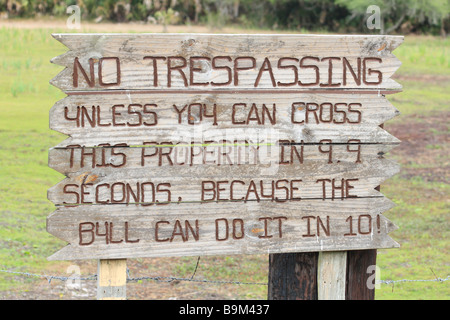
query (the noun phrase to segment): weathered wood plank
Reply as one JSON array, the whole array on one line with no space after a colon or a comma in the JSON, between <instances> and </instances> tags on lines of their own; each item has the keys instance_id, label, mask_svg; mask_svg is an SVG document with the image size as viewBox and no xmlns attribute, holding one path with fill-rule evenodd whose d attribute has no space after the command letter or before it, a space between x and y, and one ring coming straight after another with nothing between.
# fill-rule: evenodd
<instances>
[{"instance_id":1,"label":"weathered wood plank","mask_svg":"<svg viewBox=\"0 0 450 320\"><path fill-rule=\"evenodd\" d=\"M376 91L400 90L401 86L390 78L401 63L391 52L404 41L402 36L346 35L231 35L179 34L55 34L54 37L68 47L71 51L53 59L52 62L67 67L50 82L65 92L109 90L143 90L180 89L205 91L271 89L276 88L277 91L322 89L329 90L368 89Z\"/></svg>"},{"instance_id":2,"label":"weathered wood plank","mask_svg":"<svg viewBox=\"0 0 450 320\"><path fill-rule=\"evenodd\" d=\"M236 166L243 172L248 170L250 176L254 174L277 174L279 166L286 166L295 167L297 174L316 170L337 171L337 166L347 171L350 166L359 166L368 162L373 163L391 150L395 145L379 144L320 144L316 145L304 144L298 144L284 145L279 142L275 145L257 145L242 143L212 143L188 144L179 142L168 145L166 141L140 147L126 147L102 146L90 148L73 147L69 148L50 148L49 153L49 167L68 176L78 176L85 173L100 175L108 175L129 170L140 170L144 171L151 168L154 175L159 175L160 170L165 176L169 171L178 176L179 172L191 171L193 175L197 176L212 166L221 167L219 171L223 171L222 175L236 173Z\"/></svg>"},{"instance_id":3,"label":"weathered wood plank","mask_svg":"<svg viewBox=\"0 0 450 320\"><path fill-rule=\"evenodd\" d=\"M182 142L187 145L192 142L197 143L203 143L207 141L218 143L225 141L244 143L248 142L252 144L264 143L272 144L281 140L289 140L298 143L302 141L305 143L318 143L324 140L328 140L334 143L347 143L351 140L358 140L362 143L374 143L397 144L401 141L380 127L361 126L357 128L348 126L340 127L311 125L298 130L292 130L286 127L278 130L266 129L237 128L223 129L195 127L189 130L154 130L150 136L144 132L124 131L98 132L87 132L83 134L71 134L73 135L54 147L57 148L63 148L74 145L78 146L91 147L103 144L137 146L141 146L150 142L162 142L175 143Z\"/></svg>"},{"instance_id":4,"label":"weathered wood plank","mask_svg":"<svg viewBox=\"0 0 450 320\"><path fill-rule=\"evenodd\" d=\"M158 130L193 131L195 127L201 126L203 131L214 130L230 130L246 128L284 131L288 127L293 131L299 131L307 127L317 132L322 127L330 127L352 129L358 132L361 127L375 127L399 114L384 96L375 94L356 94L352 95L332 94L285 94L281 95L265 94L242 95L192 94L179 95L169 94L138 94L130 93L110 96L92 95L69 96L57 102L50 111L50 128L69 135L76 134L99 133L112 134L121 133L127 135L137 134L145 135L150 139Z\"/></svg>"},{"instance_id":5,"label":"weathered wood plank","mask_svg":"<svg viewBox=\"0 0 450 320\"><path fill-rule=\"evenodd\" d=\"M365 248L385 248L399 246L386 234L398 228L380 213L392 208L392 202L383 197L378 198L349 199L344 201L335 201L307 200L299 202L292 201L283 203L261 202L252 201L240 206L230 202L222 204L206 203L200 206L196 203L186 203L178 205L156 206L149 208L119 205L71 207L60 208L47 218L47 231L71 244L49 259L84 259L96 257L102 259L167 256L264 253L295 252L334 251Z\"/></svg>"},{"instance_id":6,"label":"weathered wood plank","mask_svg":"<svg viewBox=\"0 0 450 320\"><path fill-rule=\"evenodd\" d=\"M48 190L48 199L57 205L68 204L122 203L135 203L150 204L156 201L161 203L191 201L195 202L216 201L244 201L268 199L272 201L298 198L305 199L339 199L357 197L372 197L380 196L379 192L373 188L399 171L399 166L395 163L385 159L376 160L355 166L342 164L316 166L318 171L305 171L299 174L297 168L290 166L281 166L272 171L270 167L266 171L254 166L257 170L242 169L238 166L216 167L189 167L185 170L168 170L163 167L145 171L139 170L115 171L114 173L102 175L101 171L94 173L87 171L80 175L65 179Z\"/></svg>"}]
</instances>

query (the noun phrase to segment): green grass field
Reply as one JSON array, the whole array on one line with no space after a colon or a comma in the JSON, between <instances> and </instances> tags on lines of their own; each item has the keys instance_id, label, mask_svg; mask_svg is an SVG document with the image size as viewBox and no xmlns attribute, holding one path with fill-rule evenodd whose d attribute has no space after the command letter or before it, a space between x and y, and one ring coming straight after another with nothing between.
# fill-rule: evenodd
<instances>
[{"instance_id":1,"label":"green grass field","mask_svg":"<svg viewBox=\"0 0 450 320\"><path fill-rule=\"evenodd\" d=\"M450 274L449 237L450 224L449 183L450 57L450 39L415 36L407 37L405 41L394 53L404 63L395 75L405 91L388 98L403 114L385 125L386 129L403 140L402 146L392 151L389 157L403 164L401 173L383 183L381 191L398 205L385 214L400 228L390 235L402 245L399 249L379 250L377 261L382 280L421 279L445 278ZM63 176L47 166L48 149L65 139L63 135L48 129L49 110L56 101L64 97L63 93L48 83L62 68L50 63L51 58L65 52L66 48L50 36L50 32L68 32L64 30L36 29L15 29L1 28L0 33L0 236L0 269L38 273L65 275L66 267L72 263L49 262L45 259L65 244L46 232L46 218L55 208L46 198L47 189L62 180ZM130 284L129 298L162 297L192 293L185 298L220 297L225 298L266 299L267 287L262 285L206 285L180 282L169 286L148 281ZM234 256L230 257L206 257L201 259L197 277L206 279L251 282L267 282L267 256ZM376 292L376 299L450 299L450 282L408 282L391 285L383 284ZM195 266L196 258L175 259L136 259L129 264L133 276L150 275L189 277ZM32 291L42 287L42 279L0 273L0 298L16 297L18 293ZM85 270L95 272L95 262L84 264L83 275ZM160 296L143 294L152 291L161 290ZM56 299L65 297L61 294L52 297Z\"/></svg>"}]
</instances>

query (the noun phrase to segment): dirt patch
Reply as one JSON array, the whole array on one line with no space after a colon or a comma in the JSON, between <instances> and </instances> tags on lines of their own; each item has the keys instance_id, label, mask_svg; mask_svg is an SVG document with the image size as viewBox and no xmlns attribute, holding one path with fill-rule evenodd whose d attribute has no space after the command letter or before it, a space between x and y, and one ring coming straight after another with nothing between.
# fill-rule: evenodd
<instances>
[{"instance_id":1,"label":"dirt patch","mask_svg":"<svg viewBox=\"0 0 450 320\"><path fill-rule=\"evenodd\" d=\"M448 120L450 116L450 111L436 112L425 117L416 114L405 116L400 122L393 124L385 123L385 129L394 136L401 140L401 144L389 153L403 166L399 175L405 178L420 177L426 181L432 181L450 183L450 167L449 150L450 134Z\"/></svg>"}]
</instances>

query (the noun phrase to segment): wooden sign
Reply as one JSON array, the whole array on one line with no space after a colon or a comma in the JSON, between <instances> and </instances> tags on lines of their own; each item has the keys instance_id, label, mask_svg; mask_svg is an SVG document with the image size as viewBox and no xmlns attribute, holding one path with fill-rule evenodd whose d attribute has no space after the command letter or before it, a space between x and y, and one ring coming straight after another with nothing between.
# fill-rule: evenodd
<instances>
[{"instance_id":1,"label":"wooden sign","mask_svg":"<svg viewBox=\"0 0 450 320\"><path fill-rule=\"evenodd\" d=\"M325 93L328 89L361 90L398 91L402 87L390 77L401 64L391 52L403 41L403 37L385 36L282 35L217 35L183 34L172 35L162 34L57 34L53 36L71 50L67 53L53 59L52 62L67 68L52 80L53 84L67 93L82 92L92 93L101 90L140 90L152 93L203 93L207 91L225 91L235 96L245 89L244 94L254 93L259 94L262 89L269 90L274 93L318 90Z\"/></svg>"},{"instance_id":2,"label":"wooden sign","mask_svg":"<svg viewBox=\"0 0 450 320\"><path fill-rule=\"evenodd\" d=\"M258 136L278 135L279 140L287 139L309 143L318 143L323 140L331 140L335 143L346 143L350 140L356 139L363 143L377 142L390 144L400 142L378 126L399 113L382 94L356 94L342 96L342 93L328 94L298 93L264 93L235 96L228 94L197 94L128 93L115 93L111 95L104 93L100 95L71 95L57 102L50 112L50 127L55 130L72 136L57 147L64 147L69 145L94 146L104 143L116 144L139 145L149 141L166 141L190 143L195 138L201 141L213 141L217 143L223 139L243 141L244 135L247 140L255 142Z\"/></svg>"},{"instance_id":3,"label":"wooden sign","mask_svg":"<svg viewBox=\"0 0 450 320\"><path fill-rule=\"evenodd\" d=\"M328 251L395 247L399 245L386 234L397 227L381 214L393 206L375 187L398 171L398 165L382 157L400 142L379 126L399 113L384 96L401 90L401 86L390 78L401 64L391 52L403 41L402 37L388 36L248 35L154 34L59 34L53 36L69 48L68 52L51 61L66 68L50 82L69 95L56 103L50 112L50 128L70 136L49 151L49 166L68 177L48 190L48 197L58 208L47 219L47 231L67 242L68 246L48 258L54 260L77 259L113 259L142 257Z\"/></svg>"},{"instance_id":4,"label":"wooden sign","mask_svg":"<svg viewBox=\"0 0 450 320\"><path fill-rule=\"evenodd\" d=\"M352 201L325 201L310 199L280 203L269 201L250 201L239 205L229 201L218 204L214 202L203 203L195 202L185 202L171 205L137 206L110 205L108 209L92 205L81 210L79 207L67 207L59 209L49 216L48 232L72 244L55 254L51 259L86 259L96 257L100 259L110 259L128 257L147 257L217 255L288 252L334 251L338 248L353 249L395 247L396 243L385 234L397 228L380 213L393 207L392 202L381 197L359 198Z\"/></svg>"}]
</instances>

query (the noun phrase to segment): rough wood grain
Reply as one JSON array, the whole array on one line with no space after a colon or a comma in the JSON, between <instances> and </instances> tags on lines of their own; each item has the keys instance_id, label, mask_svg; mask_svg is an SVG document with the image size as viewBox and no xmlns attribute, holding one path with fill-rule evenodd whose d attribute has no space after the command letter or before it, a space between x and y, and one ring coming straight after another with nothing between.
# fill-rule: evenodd
<instances>
[{"instance_id":1,"label":"rough wood grain","mask_svg":"<svg viewBox=\"0 0 450 320\"><path fill-rule=\"evenodd\" d=\"M377 255L377 249L367 250L351 250L347 252L347 277L346 300L375 300L375 286L369 288L368 283L369 277L373 278L375 270ZM369 284L374 284L372 279Z\"/></svg>"},{"instance_id":2,"label":"rough wood grain","mask_svg":"<svg viewBox=\"0 0 450 320\"><path fill-rule=\"evenodd\" d=\"M291 166L280 166L274 171L258 169L255 165L256 170L244 170L237 166L203 168L199 167L188 167L184 170L170 170L163 168L148 171L136 170L118 171L105 175L95 169L91 172L87 171L78 176L67 178L48 190L48 199L57 205L72 204L137 203L149 205L155 202L166 203L223 201L280 200L299 198L304 199L338 199L358 197L374 197L382 195L373 188L399 171L399 165L383 158L356 166L343 164L315 166L318 171L298 172L296 168Z\"/></svg>"},{"instance_id":3,"label":"rough wood grain","mask_svg":"<svg viewBox=\"0 0 450 320\"><path fill-rule=\"evenodd\" d=\"M317 300L317 268L318 252L306 252L302 253L293 253L269 254L268 295L268 300Z\"/></svg>"},{"instance_id":4,"label":"rough wood grain","mask_svg":"<svg viewBox=\"0 0 450 320\"><path fill-rule=\"evenodd\" d=\"M94 95L71 95L57 102L50 111L50 128L68 135L94 133L112 134L117 133L128 135L137 134L146 135L149 140L160 130L191 131L196 127L201 126L203 131L212 130L240 129L244 128L280 130L287 128L298 132L306 127L318 132L320 128L334 127L337 131L341 126L357 131L362 127L374 127L400 114L383 95L371 94L355 94L351 95L333 94L264 94L242 95L200 94L141 94L129 93L110 96Z\"/></svg>"},{"instance_id":5,"label":"rough wood grain","mask_svg":"<svg viewBox=\"0 0 450 320\"><path fill-rule=\"evenodd\" d=\"M393 205L374 188L398 171L398 165L380 158L400 141L378 126L397 115L397 111L383 95L400 91L402 86L390 78L401 63L391 52L403 42L403 37L394 36L143 34L55 34L55 38L68 47L68 52L51 60L66 68L50 82L69 95L55 104L50 113L50 128L71 136L49 151L49 166L68 177L48 190L48 198L60 208L47 218L47 230L70 244L49 259L116 259L136 257L336 251L395 247L399 245L386 234L397 228L381 214ZM299 147L304 152L301 162L297 153Z\"/></svg>"},{"instance_id":6,"label":"rough wood grain","mask_svg":"<svg viewBox=\"0 0 450 320\"><path fill-rule=\"evenodd\" d=\"M293 88L305 91L317 89L347 90L364 89L390 91L402 89L400 85L389 78L401 64L391 52L404 41L402 36L346 35L253 35L161 34L53 34L54 37L68 47L70 51L51 60L52 62L67 67L50 82L67 93L79 91L142 90L157 89L216 90L241 89L239 90L267 89L288 90ZM345 85L343 79L344 57L348 60L352 68L357 69L357 59L372 58L366 64L365 81L355 80L348 69L345 73L348 77ZM81 69L75 68L80 76L75 87L73 81L75 58L84 69L89 82L82 78ZM154 77L153 70L156 63L158 79ZM93 69L92 75L95 79L90 78L90 62ZM120 68L120 80L117 75L118 63ZM292 68L295 64L297 71L297 78ZM168 64L173 67L169 76ZM213 57L223 57L217 61ZM310 57L302 62L303 57ZM161 57L156 59L147 57ZM380 73L382 78L378 79Z\"/></svg>"},{"instance_id":7,"label":"rough wood grain","mask_svg":"<svg viewBox=\"0 0 450 320\"><path fill-rule=\"evenodd\" d=\"M292 201L283 203L261 202L252 201L243 206L238 206L234 203L206 203L199 206L196 202L177 205L145 207L114 205L71 207L60 208L47 218L47 231L71 244L49 259L87 259L96 257L103 259L168 256L298 252L330 251L369 248L386 248L399 246L387 234L396 229L395 225L380 214L392 207L392 202L384 198L357 198L340 201L307 200L298 202Z\"/></svg>"},{"instance_id":8,"label":"rough wood grain","mask_svg":"<svg viewBox=\"0 0 450 320\"><path fill-rule=\"evenodd\" d=\"M211 167L222 167L215 170L231 173L237 173L237 165L241 174L247 171L252 175L257 173L267 175L271 173L276 174L280 166L286 166L295 168L297 174L321 170L337 172L340 168L348 170L352 167L360 167L367 163L374 164L384 155L390 151L395 145L383 144L322 144L312 145L308 144L282 145L278 142L274 145L257 145L242 143L206 143L193 145L176 141L169 146L166 141L140 147L109 147L103 146L92 148L73 147L69 148L50 148L49 153L49 167L67 176L78 176L82 174L108 175L131 170L140 170L145 173L149 168L157 175L160 170L163 174L171 171L175 175L181 172L191 171L195 177Z\"/></svg>"},{"instance_id":9,"label":"rough wood grain","mask_svg":"<svg viewBox=\"0 0 450 320\"><path fill-rule=\"evenodd\" d=\"M242 143L246 141L253 144L262 143L274 143L280 140L288 140L296 142L312 143L316 144L323 140L330 140L334 143L346 143L350 140L358 139L363 143L375 143L398 144L400 141L383 129L376 127L369 127L361 126L357 128L348 126L336 128L332 126L320 127L311 125L295 131L288 128L280 128L279 130L265 129L238 128L222 130L214 128L205 128L199 127L188 130L155 130L150 136L144 133L129 131L99 132L90 132L74 134L69 138L54 147L59 148L63 148L75 145L87 147L97 146L102 144L139 146L153 141L166 142L176 142L191 143L203 143L208 140L219 144L222 140Z\"/></svg>"}]
</instances>

